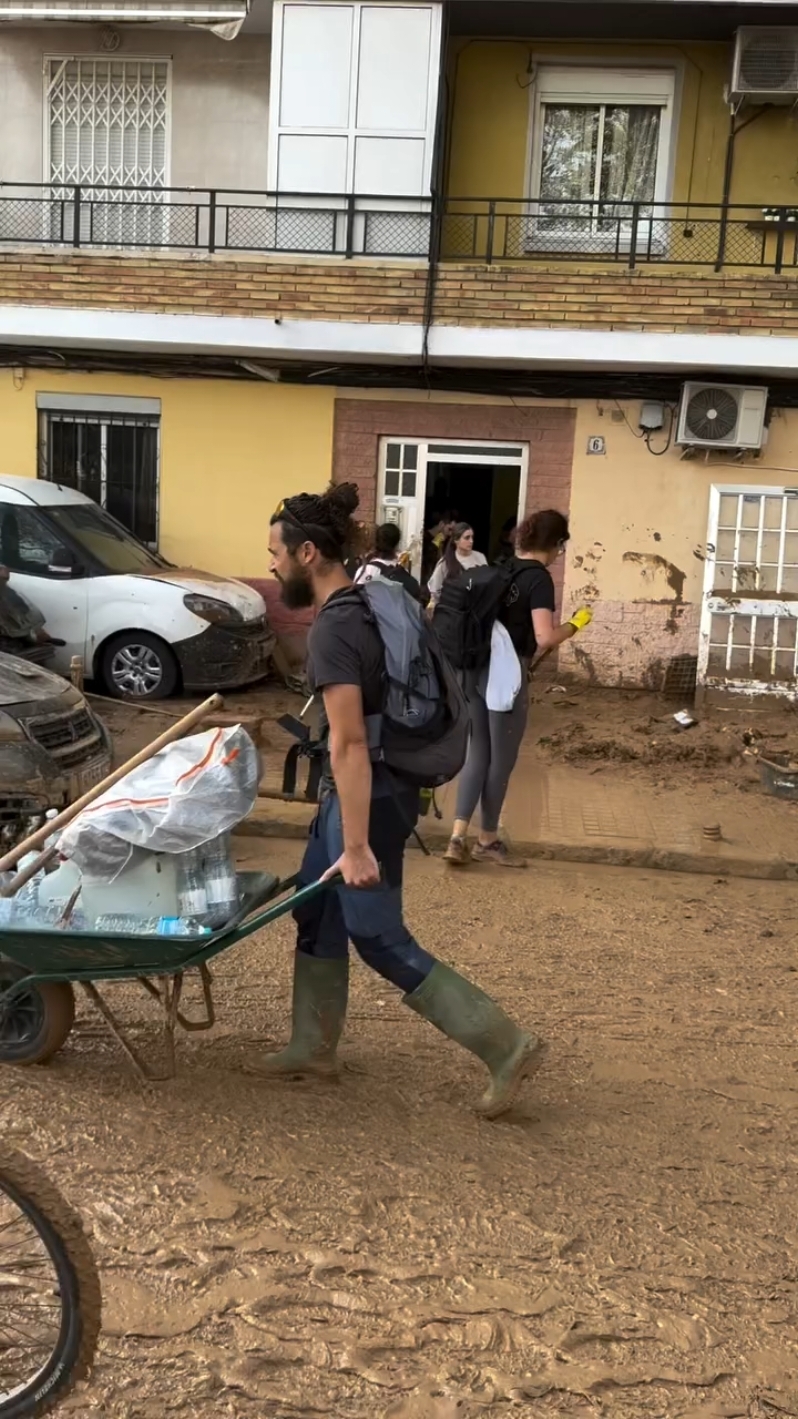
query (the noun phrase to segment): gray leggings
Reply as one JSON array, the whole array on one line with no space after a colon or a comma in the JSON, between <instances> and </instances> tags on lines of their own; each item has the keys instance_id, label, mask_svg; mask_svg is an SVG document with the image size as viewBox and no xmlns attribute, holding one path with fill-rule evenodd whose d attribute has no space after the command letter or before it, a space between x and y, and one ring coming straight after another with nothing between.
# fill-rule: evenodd
<instances>
[{"instance_id":1,"label":"gray leggings","mask_svg":"<svg viewBox=\"0 0 798 1419\"><path fill-rule=\"evenodd\" d=\"M521 689L511 710L507 712L488 711L484 696L486 678L483 672L478 683L470 677L466 682L465 689L469 699L471 730L467 760L458 782L455 819L470 820L481 801L481 830L486 833L496 833L510 778L518 757L526 726L528 711L528 693L526 667L522 664L523 676Z\"/></svg>"}]
</instances>

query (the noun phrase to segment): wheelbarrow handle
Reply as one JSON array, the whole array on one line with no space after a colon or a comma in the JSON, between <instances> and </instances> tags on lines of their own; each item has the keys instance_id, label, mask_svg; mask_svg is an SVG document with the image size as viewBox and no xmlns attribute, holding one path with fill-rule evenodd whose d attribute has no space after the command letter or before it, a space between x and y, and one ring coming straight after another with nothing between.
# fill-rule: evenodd
<instances>
[{"instance_id":1,"label":"wheelbarrow handle","mask_svg":"<svg viewBox=\"0 0 798 1419\"><path fill-rule=\"evenodd\" d=\"M240 939L268 925L309 902L328 889L342 884L344 878L338 873L333 877L319 880L273 902L259 913L249 916L234 929L234 940ZM225 934L231 930L228 926ZM282 885L288 886L290 882Z\"/></svg>"}]
</instances>

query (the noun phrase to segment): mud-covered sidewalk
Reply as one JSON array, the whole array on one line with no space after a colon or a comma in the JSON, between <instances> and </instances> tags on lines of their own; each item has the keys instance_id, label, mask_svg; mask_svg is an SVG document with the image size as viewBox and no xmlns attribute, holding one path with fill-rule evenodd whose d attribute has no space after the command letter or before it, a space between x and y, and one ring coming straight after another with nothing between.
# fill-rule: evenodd
<instances>
[{"instance_id":1,"label":"mud-covered sidewalk","mask_svg":"<svg viewBox=\"0 0 798 1419\"><path fill-rule=\"evenodd\" d=\"M505 808L503 827L509 838L531 856L744 875L790 880L798 876L798 803L785 803L765 795L751 749L798 757L798 712L784 701L735 701L700 712L696 725L681 732L673 719L680 702L641 692L612 692L554 686L533 686L527 735ZM303 700L274 685L226 698L226 713L240 714L261 740L264 757L264 788L280 790L284 757L293 740L276 724L281 714L301 712ZM96 702L114 732L118 759L138 748L167 723L160 714ZM304 835L312 810L262 799L248 827L261 835ZM435 850L446 841L454 812L455 789L451 786L437 794L442 820L426 819L423 834ZM165 714L185 712L185 701L164 706Z\"/></svg>"},{"instance_id":2,"label":"mud-covered sidewalk","mask_svg":"<svg viewBox=\"0 0 798 1419\"><path fill-rule=\"evenodd\" d=\"M291 930L283 924L218 960L214 970L220 1022L210 1036L184 1039L174 1084L141 1087L97 1019L80 1010L77 1030L51 1068L0 1074L2 1129L43 1162L87 1218L101 1264L106 1298L105 1331L94 1380L59 1413L120 1419L267 1419L481 1419L485 1415L708 1419L798 1414L798 1262L793 1149L798 1148L796 886L542 863L523 875L475 869L452 884L440 865L415 856L408 867L409 920L425 943L491 989L514 1014L544 1029L552 1048L546 1067L504 1122L484 1124L468 1110L481 1079L478 1066L414 1016L387 986L357 966L340 1086L270 1084L245 1072L262 1051L284 1038L289 1010ZM156 1050L151 1003L133 988L118 987L113 997L140 1044ZM247 864L293 868L300 845L249 842Z\"/></svg>"}]
</instances>

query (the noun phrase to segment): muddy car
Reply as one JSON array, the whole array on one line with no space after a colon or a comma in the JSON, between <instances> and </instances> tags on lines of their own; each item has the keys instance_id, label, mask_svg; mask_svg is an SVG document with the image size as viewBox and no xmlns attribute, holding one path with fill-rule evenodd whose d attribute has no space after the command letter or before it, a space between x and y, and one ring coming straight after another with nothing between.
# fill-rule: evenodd
<instances>
[{"instance_id":1,"label":"muddy car","mask_svg":"<svg viewBox=\"0 0 798 1419\"><path fill-rule=\"evenodd\" d=\"M90 708L83 695L62 678L26 660L0 653L0 842L7 847L38 826L48 808L62 809L111 772L111 742L107 729Z\"/></svg>"}]
</instances>

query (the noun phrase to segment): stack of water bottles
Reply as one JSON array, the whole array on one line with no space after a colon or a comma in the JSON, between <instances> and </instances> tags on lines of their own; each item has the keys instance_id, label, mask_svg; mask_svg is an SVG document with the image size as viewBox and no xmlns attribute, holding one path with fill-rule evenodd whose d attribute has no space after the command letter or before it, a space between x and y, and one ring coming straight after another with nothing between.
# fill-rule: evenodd
<instances>
[{"instance_id":1,"label":"stack of water bottles","mask_svg":"<svg viewBox=\"0 0 798 1419\"><path fill-rule=\"evenodd\" d=\"M227 924L239 906L239 893L229 833L224 833L202 846L176 856L178 916L141 916L131 912L101 914L91 921L81 906L82 874L72 861L62 860L53 871L40 870L12 897L0 897L0 929L11 924L18 928L151 936L202 937ZM24 871L39 854L31 853L19 861L18 872ZM0 890L13 885L14 873L0 874ZM46 846L57 845L54 837Z\"/></svg>"},{"instance_id":2,"label":"stack of water bottles","mask_svg":"<svg viewBox=\"0 0 798 1419\"><path fill-rule=\"evenodd\" d=\"M138 917L129 913L108 913L97 918L93 930L100 932L122 934L202 937L227 924L239 906L238 880L233 859L230 833L223 833L206 844L177 855L177 887L179 916L173 917Z\"/></svg>"}]
</instances>

